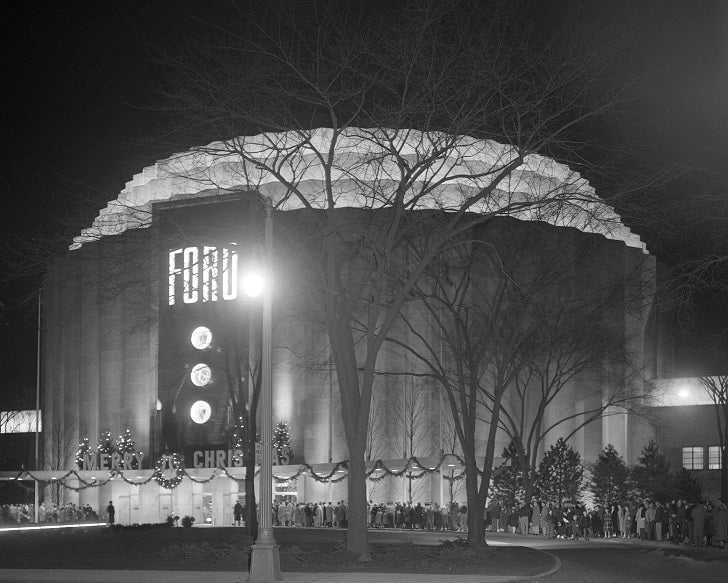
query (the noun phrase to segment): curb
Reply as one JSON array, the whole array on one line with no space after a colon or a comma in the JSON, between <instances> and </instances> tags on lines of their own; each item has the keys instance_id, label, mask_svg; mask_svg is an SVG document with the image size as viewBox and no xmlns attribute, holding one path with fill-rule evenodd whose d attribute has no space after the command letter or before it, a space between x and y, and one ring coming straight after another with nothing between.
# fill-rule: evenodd
<instances>
[{"instance_id":1,"label":"curb","mask_svg":"<svg viewBox=\"0 0 728 583\"><path fill-rule=\"evenodd\" d=\"M547 571L531 576L521 576L502 580L502 583L516 583L537 582L542 578L549 576L559 571L562 565L561 559L549 552L541 549L533 549L549 556L554 562L554 566Z\"/></svg>"}]
</instances>

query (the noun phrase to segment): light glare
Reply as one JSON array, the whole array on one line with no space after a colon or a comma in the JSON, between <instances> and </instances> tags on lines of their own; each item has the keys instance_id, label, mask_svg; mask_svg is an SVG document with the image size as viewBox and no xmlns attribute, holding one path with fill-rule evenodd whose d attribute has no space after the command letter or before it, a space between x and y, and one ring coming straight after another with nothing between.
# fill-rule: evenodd
<instances>
[{"instance_id":1,"label":"light glare","mask_svg":"<svg viewBox=\"0 0 728 583\"><path fill-rule=\"evenodd\" d=\"M249 272L242 277L241 282L241 286L246 295L250 297L257 297L262 293L265 283L263 278L259 273Z\"/></svg>"}]
</instances>

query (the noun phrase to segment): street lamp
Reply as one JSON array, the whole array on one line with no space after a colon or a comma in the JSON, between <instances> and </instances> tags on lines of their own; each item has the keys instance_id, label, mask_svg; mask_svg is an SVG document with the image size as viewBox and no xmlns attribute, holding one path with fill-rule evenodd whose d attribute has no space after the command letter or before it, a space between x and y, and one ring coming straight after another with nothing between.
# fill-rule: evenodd
<instances>
[{"instance_id":1,"label":"street lamp","mask_svg":"<svg viewBox=\"0 0 728 583\"><path fill-rule=\"evenodd\" d=\"M264 198L265 213L264 234L265 245L264 258L264 273L265 283L262 287L263 299L262 340L262 379L260 400L261 458L259 508L260 519L257 539L252 547L249 582L268 582L281 580L279 550L274 538L272 524L272 468L273 464L272 445L272 367L271 359L272 347L272 288L270 284L272 271L272 204L270 198Z\"/></svg>"}]
</instances>

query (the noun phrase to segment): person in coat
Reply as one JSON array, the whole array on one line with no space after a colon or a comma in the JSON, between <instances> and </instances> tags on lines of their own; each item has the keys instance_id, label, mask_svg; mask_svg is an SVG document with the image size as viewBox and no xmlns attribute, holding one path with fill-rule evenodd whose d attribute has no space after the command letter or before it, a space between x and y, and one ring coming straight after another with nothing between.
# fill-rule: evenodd
<instances>
[{"instance_id":1,"label":"person in coat","mask_svg":"<svg viewBox=\"0 0 728 583\"><path fill-rule=\"evenodd\" d=\"M622 538L627 538L628 534L628 526L627 526L629 514L627 507L621 504L618 507L618 520L620 536Z\"/></svg>"},{"instance_id":2,"label":"person in coat","mask_svg":"<svg viewBox=\"0 0 728 583\"><path fill-rule=\"evenodd\" d=\"M234 506L233 510L234 516L234 522L235 526L241 526L242 516L243 510L242 506L238 500Z\"/></svg>"},{"instance_id":3,"label":"person in coat","mask_svg":"<svg viewBox=\"0 0 728 583\"><path fill-rule=\"evenodd\" d=\"M459 532L468 533L468 526L467 522L468 518L468 509L466 505L463 505L460 509L458 513L458 528Z\"/></svg>"},{"instance_id":4,"label":"person in coat","mask_svg":"<svg viewBox=\"0 0 728 583\"><path fill-rule=\"evenodd\" d=\"M713 540L718 542L721 549L728 549L728 545L726 544L728 541L728 510L722 500L718 500L714 502L714 507L711 514L712 518Z\"/></svg>"},{"instance_id":5,"label":"person in coat","mask_svg":"<svg viewBox=\"0 0 728 583\"><path fill-rule=\"evenodd\" d=\"M519 519L519 529L521 535L527 535L529 532L528 528L529 524L529 517L531 513L530 508L525 502L519 509L518 515Z\"/></svg>"},{"instance_id":6,"label":"person in coat","mask_svg":"<svg viewBox=\"0 0 728 583\"><path fill-rule=\"evenodd\" d=\"M706 534L705 527L707 519L706 509L703 501L699 501L692 512L692 517L694 525L693 528L693 535L692 544L696 546L703 546L703 540Z\"/></svg>"},{"instance_id":7,"label":"person in coat","mask_svg":"<svg viewBox=\"0 0 728 583\"><path fill-rule=\"evenodd\" d=\"M499 503L495 500L491 505L489 509L490 514L491 518L492 532L496 533L500 531L501 526L500 524L500 520L502 512Z\"/></svg>"},{"instance_id":8,"label":"person in coat","mask_svg":"<svg viewBox=\"0 0 728 583\"><path fill-rule=\"evenodd\" d=\"M538 535L540 534L540 529L541 519L540 521L541 514L541 510L538 502L534 500L532 504L531 515L531 529L533 530L533 534Z\"/></svg>"},{"instance_id":9,"label":"person in coat","mask_svg":"<svg viewBox=\"0 0 728 583\"><path fill-rule=\"evenodd\" d=\"M106 509L107 514L108 518L108 524L112 526L115 522L115 508L112 501L109 501L109 503Z\"/></svg>"},{"instance_id":10,"label":"person in coat","mask_svg":"<svg viewBox=\"0 0 728 583\"><path fill-rule=\"evenodd\" d=\"M499 523L501 532L509 532L509 525L511 514L511 510L506 504L502 510L500 516Z\"/></svg>"},{"instance_id":11,"label":"person in coat","mask_svg":"<svg viewBox=\"0 0 728 583\"><path fill-rule=\"evenodd\" d=\"M655 507L655 535L657 541L662 541L664 536L663 526L665 521L665 509L658 500Z\"/></svg>"}]
</instances>

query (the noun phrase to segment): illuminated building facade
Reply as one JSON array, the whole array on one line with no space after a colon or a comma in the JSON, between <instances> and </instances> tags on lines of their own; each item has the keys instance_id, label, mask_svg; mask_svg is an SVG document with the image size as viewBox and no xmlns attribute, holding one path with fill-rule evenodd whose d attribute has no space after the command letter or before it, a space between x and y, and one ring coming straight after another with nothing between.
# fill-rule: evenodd
<instances>
[{"instance_id":1,"label":"illuminated building facade","mask_svg":"<svg viewBox=\"0 0 728 583\"><path fill-rule=\"evenodd\" d=\"M238 412L250 399L248 378L234 378L241 369L230 364L250 355L255 344L256 301L242 297L237 284L248 267L256 262L262 239L260 196L271 197L275 203L287 200L285 186L272 177L258 177L253 188L227 160L186 161L172 158L138 174L50 270L43 292L43 393L45 472L80 471L68 479L67 494L100 509L113 498L119 522L162 522L168 514L193 515L199 523L231 524L233 503L243 491L243 470L236 442ZM325 483L300 470L304 463L326 476L348 457L341 418L337 382L324 327L306 316L308 309L295 281L295 273L276 272L273 380L274 420L289 423L292 454L275 470L278 477L297 475L297 480L277 484L279 495L295 495L300 501L340 500L346 498L346 480ZM578 421L603 400L607 385L629 385L639 391L646 377L654 376L656 352L652 303L642 299L637 312L617 308L603 315L618 335L637 375L627 375L625 363L610 362L606 369L583 371L548 408L547 424L564 417L572 420L551 433L547 442L574 429L570 442L590 461L609 442L632 464L650 432L636 418L615 411L578 430ZM587 291L598 282L623 280L635 274L643 287L651 290L654 262L638 239L611 212L612 227L604 234L577 216L566 220L535 216L492 219L481 235L495 241L546 241L571 261L563 289ZM383 374L372 411L377 443L370 444L371 460L382 459L395 472L411 454L433 468L450 449L446 418L449 412L434 385ZM445 501L449 484L434 472L415 481L392 477L371 484L370 498ZM421 372L420 365L396 347L385 347L377 363L383 372ZM133 452L109 454L96 449L101 432L119 435L129 428L135 442ZM286 230L286 221L295 221L297 209L279 205L276 228ZM535 265L546 248L538 243L524 252ZM92 450L76 461L77 446L87 436ZM416 428L405 424L407 406L420 417ZM357 206L355 194L335 212L350 213ZM174 466L181 458L189 476L179 480ZM551 185L561 170L541 161L536 166L549 168ZM165 468L163 481L152 479L155 466ZM394 331L402 342L409 342L403 326ZM503 434L496 447L496 456L509 442ZM549 305L558 305L562 296L555 290ZM523 174L532 186L536 169ZM306 178L315 191L316 173ZM200 164L208 181L200 180Z\"/></svg>"}]
</instances>

